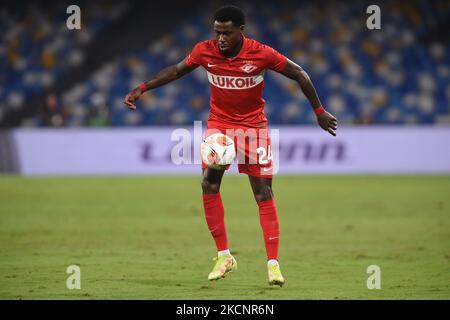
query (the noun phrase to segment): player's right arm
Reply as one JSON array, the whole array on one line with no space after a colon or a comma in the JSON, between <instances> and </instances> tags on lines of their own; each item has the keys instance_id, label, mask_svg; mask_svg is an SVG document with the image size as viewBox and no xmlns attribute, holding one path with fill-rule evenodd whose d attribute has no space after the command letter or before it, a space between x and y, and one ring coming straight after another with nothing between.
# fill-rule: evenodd
<instances>
[{"instance_id":1,"label":"player's right arm","mask_svg":"<svg viewBox=\"0 0 450 320\"><path fill-rule=\"evenodd\" d=\"M164 85L178 79L194 70L199 65L188 65L184 60L179 63L175 65L170 66L162 70L154 77L148 81L136 88L126 95L124 103L128 108L132 110L136 110L135 101L139 99L142 94L147 91Z\"/></svg>"}]
</instances>

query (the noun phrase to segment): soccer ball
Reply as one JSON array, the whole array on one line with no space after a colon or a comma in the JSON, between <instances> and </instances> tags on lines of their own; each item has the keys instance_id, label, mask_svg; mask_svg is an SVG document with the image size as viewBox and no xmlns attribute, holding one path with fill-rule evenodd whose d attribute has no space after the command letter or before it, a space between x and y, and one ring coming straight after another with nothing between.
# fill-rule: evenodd
<instances>
[{"instance_id":1,"label":"soccer ball","mask_svg":"<svg viewBox=\"0 0 450 320\"><path fill-rule=\"evenodd\" d=\"M230 165L233 161L235 157L235 148L233 140L229 137L221 133L215 133L205 138L201 145L201 156L202 160L209 168L216 169L225 169L227 165Z\"/></svg>"}]
</instances>

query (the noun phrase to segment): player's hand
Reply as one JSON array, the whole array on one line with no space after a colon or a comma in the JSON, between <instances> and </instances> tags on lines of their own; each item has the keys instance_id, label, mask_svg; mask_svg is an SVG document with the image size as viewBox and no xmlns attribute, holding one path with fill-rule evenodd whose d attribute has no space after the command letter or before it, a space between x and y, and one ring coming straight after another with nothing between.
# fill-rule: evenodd
<instances>
[{"instance_id":1,"label":"player's hand","mask_svg":"<svg viewBox=\"0 0 450 320\"><path fill-rule=\"evenodd\" d=\"M325 111L317 117L318 122L321 128L330 133L331 135L336 136L337 124L337 119L331 114L326 111Z\"/></svg>"},{"instance_id":2,"label":"player's hand","mask_svg":"<svg viewBox=\"0 0 450 320\"><path fill-rule=\"evenodd\" d=\"M137 101L140 97L142 94L142 93L141 89L137 88L136 88L131 91L131 92L127 94L125 98L124 103L128 108L134 111L136 108L135 101Z\"/></svg>"}]
</instances>

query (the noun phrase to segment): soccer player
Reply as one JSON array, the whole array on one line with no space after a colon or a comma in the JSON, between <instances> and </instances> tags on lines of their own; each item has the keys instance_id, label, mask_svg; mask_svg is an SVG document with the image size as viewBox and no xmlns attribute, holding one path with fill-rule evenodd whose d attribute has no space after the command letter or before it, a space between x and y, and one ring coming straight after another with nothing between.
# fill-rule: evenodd
<instances>
[{"instance_id":1,"label":"soccer player","mask_svg":"<svg viewBox=\"0 0 450 320\"><path fill-rule=\"evenodd\" d=\"M256 151L250 144L243 146L237 145L238 151L244 154L245 163L238 163L239 172L247 174L259 209L260 220L268 260L267 265L269 284L282 286L285 282L280 270L278 259L279 237L279 222L272 187L273 167L270 146L270 139L267 133L267 120L264 113L265 102L262 96L264 83L263 74L267 68L296 81L310 103L317 117L317 121L321 128L335 136L337 127L337 119L324 109L308 75L301 67L270 47L244 36L245 15L242 10L234 6L223 6L214 15L214 29L217 39L204 41L197 44L186 58L178 64L167 67L150 80L141 84L127 95L124 102L131 110L136 110L135 103L144 92L162 86L183 76L200 66L206 70L211 89L210 112L207 126L208 130L216 129L224 133L228 129L252 129L257 135ZM224 209L220 194L221 181L225 171L209 168L202 164L203 177L202 181L203 199L203 206L208 227L215 242L218 252L212 272L208 276L209 281L222 278L229 272L236 270L237 264L229 249L224 219Z\"/></svg>"}]
</instances>

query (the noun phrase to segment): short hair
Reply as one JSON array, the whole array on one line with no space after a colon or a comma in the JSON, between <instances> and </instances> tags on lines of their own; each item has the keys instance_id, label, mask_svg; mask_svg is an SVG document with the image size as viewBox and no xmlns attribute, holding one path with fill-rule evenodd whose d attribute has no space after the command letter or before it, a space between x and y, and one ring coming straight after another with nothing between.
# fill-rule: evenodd
<instances>
[{"instance_id":1,"label":"short hair","mask_svg":"<svg viewBox=\"0 0 450 320\"><path fill-rule=\"evenodd\" d=\"M245 25L245 15L243 11L239 8L235 6L229 5L227 5L220 8L215 12L214 17L214 21L223 22L227 22L232 21L233 25L239 27L242 25Z\"/></svg>"}]
</instances>

